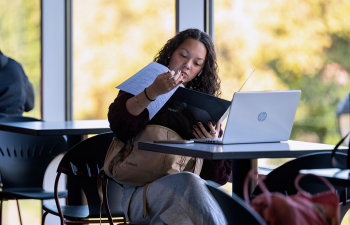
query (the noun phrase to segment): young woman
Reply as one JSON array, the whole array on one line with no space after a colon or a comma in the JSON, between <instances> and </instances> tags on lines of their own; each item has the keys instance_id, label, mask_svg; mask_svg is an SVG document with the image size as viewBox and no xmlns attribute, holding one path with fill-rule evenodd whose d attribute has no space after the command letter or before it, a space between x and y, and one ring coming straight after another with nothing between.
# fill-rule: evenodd
<instances>
[{"instance_id":1,"label":"young woman","mask_svg":"<svg viewBox=\"0 0 350 225\"><path fill-rule=\"evenodd\" d=\"M110 105L108 117L112 131L116 134L118 139L125 142L136 135L145 128L149 121L149 115L146 107L157 97L170 91L182 83L187 88L216 96L220 95L220 80L217 74L218 70L214 45L211 39L207 34L196 29L189 29L181 32L167 42L155 58L154 61L169 67L169 72L158 75L154 82L142 92L135 96L126 92L120 91L114 102ZM220 208L205 186L205 180L212 180L222 185L227 182L232 170L232 160L204 160L200 176L189 172L184 172L168 175L150 183L147 189L147 217L143 219L143 201L142 196L144 187L123 186L122 208L128 221L139 224L226 224L225 219ZM209 121L210 132L206 130L200 122L193 126L193 135L197 138L213 138L222 136L219 120L215 128Z\"/></svg>"}]
</instances>

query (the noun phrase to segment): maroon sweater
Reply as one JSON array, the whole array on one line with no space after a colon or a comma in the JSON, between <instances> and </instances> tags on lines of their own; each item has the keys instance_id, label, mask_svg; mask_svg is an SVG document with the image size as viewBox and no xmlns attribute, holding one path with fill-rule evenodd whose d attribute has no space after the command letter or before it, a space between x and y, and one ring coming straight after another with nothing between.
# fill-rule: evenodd
<instances>
[{"instance_id":1,"label":"maroon sweater","mask_svg":"<svg viewBox=\"0 0 350 225\"><path fill-rule=\"evenodd\" d=\"M126 106L126 101L134 95L123 91L120 91L117 98L114 101L109 107L108 118L110 125L111 130L115 133L118 139L124 142L129 139L135 136L143 129L144 129L149 121L149 114L147 109L143 111L140 115L136 116L132 115L127 111ZM223 185L228 181L232 171L232 160L204 160L203 165L201 172L200 177L206 180L211 180ZM222 129L219 134L222 135Z\"/></svg>"}]
</instances>

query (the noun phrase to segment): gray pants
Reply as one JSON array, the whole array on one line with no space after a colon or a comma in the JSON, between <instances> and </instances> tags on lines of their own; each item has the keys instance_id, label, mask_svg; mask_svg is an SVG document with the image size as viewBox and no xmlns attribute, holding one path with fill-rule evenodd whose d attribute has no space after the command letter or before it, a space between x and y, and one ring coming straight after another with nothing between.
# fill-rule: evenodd
<instances>
[{"instance_id":1,"label":"gray pants","mask_svg":"<svg viewBox=\"0 0 350 225\"><path fill-rule=\"evenodd\" d=\"M146 195L147 197L147 217L143 218L143 187L124 186L123 191L122 207L127 220L131 223L137 224L141 224L164 225L162 224L177 225L208 224L213 225L217 224L220 225L227 224L226 220L222 212L220 207L205 185L206 181L202 179L197 175L189 172L181 172L163 177L149 184Z\"/></svg>"}]
</instances>

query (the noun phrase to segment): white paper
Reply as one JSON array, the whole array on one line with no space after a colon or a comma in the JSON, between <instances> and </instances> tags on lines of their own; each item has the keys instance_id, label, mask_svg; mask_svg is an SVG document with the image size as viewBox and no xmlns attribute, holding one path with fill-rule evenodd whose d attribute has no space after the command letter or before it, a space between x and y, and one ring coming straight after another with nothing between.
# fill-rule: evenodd
<instances>
[{"instance_id":1,"label":"white paper","mask_svg":"<svg viewBox=\"0 0 350 225\"><path fill-rule=\"evenodd\" d=\"M160 64L155 62L151 62L151 63L142 69L134 75L122 83L117 88L126 92L136 95L144 91L145 88L149 86L153 83L157 76L163 73L168 72L168 68ZM176 90L179 86L184 87L182 84L177 87L171 91L165 94L158 96L155 101L149 104L147 108L148 109L150 118L152 118L162 107L168 100Z\"/></svg>"}]
</instances>

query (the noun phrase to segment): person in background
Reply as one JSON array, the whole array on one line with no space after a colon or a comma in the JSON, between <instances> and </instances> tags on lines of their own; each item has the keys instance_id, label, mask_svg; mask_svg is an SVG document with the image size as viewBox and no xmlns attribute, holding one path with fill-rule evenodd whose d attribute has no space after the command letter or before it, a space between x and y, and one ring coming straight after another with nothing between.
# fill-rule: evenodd
<instances>
[{"instance_id":1,"label":"person in background","mask_svg":"<svg viewBox=\"0 0 350 225\"><path fill-rule=\"evenodd\" d=\"M22 116L23 112L28 112L34 108L34 93L32 85L29 81L22 67L19 63L12 59L7 57L0 51L0 117L15 116Z\"/></svg>"},{"instance_id":2,"label":"person in background","mask_svg":"<svg viewBox=\"0 0 350 225\"><path fill-rule=\"evenodd\" d=\"M216 96L220 95L220 80L217 73L218 69L215 50L212 40L208 34L197 29L188 29L179 33L167 42L155 58L154 61L168 67L170 72L158 75L154 82L142 92L135 96L121 90L114 102L110 105L108 116L111 130L115 133L118 139L124 142L135 136L146 127L150 120L148 111L146 107L157 97L170 91L181 84L190 89ZM206 180L211 180L223 185L228 181L232 171L232 160L204 160L200 176L189 172L182 172L168 175L150 183L147 189L147 217L143 218L143 187L139 187L124 185L123 190L122 208L128 221L138 224L199 224L222 225L227 223L219 206L205 185ZM223 132L220 127L220 121L215 128L209 121L210 131L205 130L203 124L199 123L192 128L193 135L198 138L216 138L221 136Z\"/></svg>"}]
</instances>

